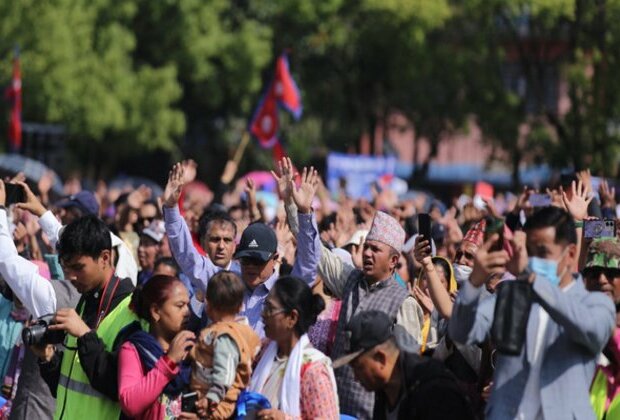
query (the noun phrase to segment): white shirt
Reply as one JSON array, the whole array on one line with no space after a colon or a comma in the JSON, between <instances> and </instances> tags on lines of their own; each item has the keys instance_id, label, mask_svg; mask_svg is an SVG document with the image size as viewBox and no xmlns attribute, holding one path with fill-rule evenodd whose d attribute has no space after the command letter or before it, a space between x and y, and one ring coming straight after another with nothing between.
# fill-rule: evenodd
<instances>
[{"instance_id":1,"label":"white shirt","mask_svg":"<svg viewBox=\"0 0 620 420\"><path fill-rule=\"evenodd\" d=\"M23 257L19 256L14 244L12 236L10 232L6 210L0 210L0 273L15 295L23 304L34 317L38 318L44 315L52 314L56 312L56 295L50 281L40 275L37 266Z\"/></svg>"},{"instance_id":2,"label":"white shirt","mask_svg":"<svg viewBox=\"0 0 620 420\"><path fill-rule=\"evenodd\" d=\"M534 348L533 363L531 367L526 385L524 391L522 401L529 403L529 407L533 408L532 412L527 412L520 407L517 419L531 419L540 420L544 419L542 411L540 382L543 359L541 352L544 344L545 334L550 318L548 313L540 306L538 306L539 316ZM568 291L574 285L574 281L566 287L561 290L564 292Z\"/></svg>"}]
</instances>

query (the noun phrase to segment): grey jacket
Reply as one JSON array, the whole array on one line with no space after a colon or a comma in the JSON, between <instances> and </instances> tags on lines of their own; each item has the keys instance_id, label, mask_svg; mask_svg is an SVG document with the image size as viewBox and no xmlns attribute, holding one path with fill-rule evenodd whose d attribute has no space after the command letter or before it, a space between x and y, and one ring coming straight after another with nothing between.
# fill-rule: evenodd
<instances>
[{"instance_id":1,"label":"grey jacket","mask_svg":"<svg viewBox=\"0 0 620 420\"><path fill-rule=\"evenodd\" d=\"M542 278L536 279L533 284L534 301L528 322L525 345L519 356L498 355L492 392L486 408L486 418L491 419L519 418L519 412L528 407L528 401L522 401L531 366L535 347L539 312L538 305L550 315L541 349L542 365L540 375L541 408L544 420L595 419L589 400L589 388L593 377L597 356L609 339L615 324L615 309L611 299L600 292L587 292L580 275L575 275L575 285L564 291ZM449 333L454 341L465 344L481 343L489 333L493 320L495 296L481 300L481 291L467 282L457 298L449 325Z\"/></svg>"},{"instance_id":2,"label":"grey jacket","mask_svg":"<svg viewBox=\"0 0 620 420\"><path fill-rule=\"evenodd\" d=\"M27 348L22 364L21 373L19 378L17 392L12 404L9 420L52 419L55 411L56 401L52 395L48 386L43 379L39 371L38 357ZM57 308L75 307L79 299L80 295L70 282L65 280L50 280L56 294Z\"/></svg>"}]
</instances>

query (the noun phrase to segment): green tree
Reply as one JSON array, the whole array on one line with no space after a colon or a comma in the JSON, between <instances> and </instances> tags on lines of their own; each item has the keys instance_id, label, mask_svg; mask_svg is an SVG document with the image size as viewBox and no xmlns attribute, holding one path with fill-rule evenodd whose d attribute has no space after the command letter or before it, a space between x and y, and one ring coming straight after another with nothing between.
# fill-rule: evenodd
<instances>
[{"instance_id":1,"label":"green tree","mask_svg":"<svg viewBox=\"0 0 620 420\"><path fill-rule=\"evenodd\" d=\"M84 1L57 0L48 2L26 1L4 2L0 5L0 14L3 23L0 27L0 51L8 64L14 43L20 45L23 83L23 118L27 121L59 123L66 127L72 151L79 152L89 148L92 160L80 162L98 172L109 170L117 157L131 153L137 149L156 149L175 150L177 138L185 131L185 120L183 114L173 106L181 97L181 89L176 79L176 68L172 66L154 66L134 62L132 55L136 45L136 39L129 25L137 10L132 2L110 0Z\"/></svg>"}]
</instances>

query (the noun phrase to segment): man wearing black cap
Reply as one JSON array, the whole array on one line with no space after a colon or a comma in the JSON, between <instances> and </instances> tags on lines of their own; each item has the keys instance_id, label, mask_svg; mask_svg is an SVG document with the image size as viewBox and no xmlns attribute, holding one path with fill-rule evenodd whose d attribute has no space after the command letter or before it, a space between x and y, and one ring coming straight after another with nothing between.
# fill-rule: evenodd
<instances>
[{"instance_id":1,"label":"man wearing black cap","mask_svg":"<svg viewBox=\"0 0 620 420\"><path fill-rule=\"evenodd\" d=\"M350 346L349 353L333 362L335 369L346 364L350 364L358 381L369 391L375 391L375 401L373 419L431 419L435 420L470 419L474 418L470 405L462 391L457 385L453 377L439 361L418 356L418 345L402 326L393 323L389 316L381 311L365 311L358 314L352 318L347 327L347 332L350 336Z\"/></svg>"},{"instance_id":2,"label":"man wearing black cap","mask_svg":"<svg viewBox=\"0 0 620 420\"><path fill-rule=\"evenodd\" d=\"M277 240L274 230L266 224L257 222L248 226L242 234L240 242L233 257L239 261L241 277L246 287L241 315L247 317L249 324L262 339L264 336L264 326L261 315L263 304L269 292L279 277L276 265L278 259L277 246ZM205 290L210 278L224 268L205 258L198 258L192 244L186 228L182 228L183 222L180 216L177 203L183 184L182 168L180 164L176 164L171 171L164 195L164 213L167 231L175 258L185 273L191 273L193 279L199 279ZM303 201L312 201L316 188L316 179L311 176L302 181L298 198ZM306 258L296 259L293 274L310 282L315 279L304 275L300 266L302 260L307 260L312 257L311 251L302 247L298 247L298 253L304 253ZM316 261L307 264L316 265Z\"/></svg>"}]
</instances>

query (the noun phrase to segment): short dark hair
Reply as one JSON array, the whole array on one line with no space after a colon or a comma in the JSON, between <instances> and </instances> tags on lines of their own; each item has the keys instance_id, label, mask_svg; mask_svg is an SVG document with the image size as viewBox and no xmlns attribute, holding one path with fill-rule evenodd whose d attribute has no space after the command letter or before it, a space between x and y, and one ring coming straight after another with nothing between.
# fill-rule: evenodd
<instances>
[{"instance_id":1,"label":"short dark hair","mask_svg":"<svg viewBox=\"0 0 620 420\"><path fill-rule=\"evenodd\" d=\"M200 240L204 240L208 232L214 224L230 224L233 229L233 235L236 236L237 234L237 227L234 221L228 213L220 211L207 211L199 218L199 232L198 232Z\"/></svg>"},{"instance_id":2,"label":"short dark hair","mask_svg":"<svg viewBox=\"0 0 620 420\"><path fill-rule=\"evenodd\" d=\"M541 209L537 211L528 218L524 226L526 232L537 229L542 229L550 227L555 228L555 237L554 241L557 245L558 243L567 244L577 244L577 238L574 221L571 215L566 211L554 206L549 206Z\"/></svg>"},{"instance_id":3,"label":"short dark hair","mask_svg":"<svg viewBox=\"0 0 620 420\"><path fill-rule=\"evenodd\" d=\"M180 269L176 261L173 257L161 257L157 259L156 260L154 264L154 269L161 265L166 265L170 267L175 271L175 275L178 276L179 274Z\"/></svg>"},{"instance_id":4,"label":"short dark hair","mask_svg":"<svg viewBox=\"0 0 620 420\"><path fill-rule=\"evenodd\" d=\"M329 230L332 223L335 224L337 220L337 216L336 212L332 212L331 214L324 216L320 223L318 225L318 229L320 233Z\"/></svg>"},{"instance_id":5,"label":"short dark hair","mask_svg":"<svg viewBox=\"0 0 620 420\"><path fill-rule=\"evenodd\" d=\"M296 332L301 336L306 333L311 326L316 322L318 316L325 308L325 303L322 297L317 294L313 294L311 289L305 282L298 278L293 276L280 276L273 288L275 294L282 305L284 310L290 313L293 310L297 310L299 317L295 327Z\"/></svg>"},{"instance_id":6,"label":"short dark hair","mask_svg":"<svg viewBox=\"0 0 620 420\"><path fill-rule=\"evenodd\" d=\"M94 259L100 256L101 252L105 250L112 250L112 245L110 231L106 224L100 219L93 215L86 215L71 222L63 229L57 244L57 249L60 261L67 261L77 256L88 256Z\"/></svg>"},{"instance_id":7,"label":"short dark hair","mask_svg":"<svg viewBox=\"0 0 620 420\"><path fill-rule=\"evenodd\" d=\"M223 269L212 277L207 284L206 295L207 304L217 310L229 313L237 313L242 305L245 291L245 285L237 274Z\"/></svg>"}]
</instances>

